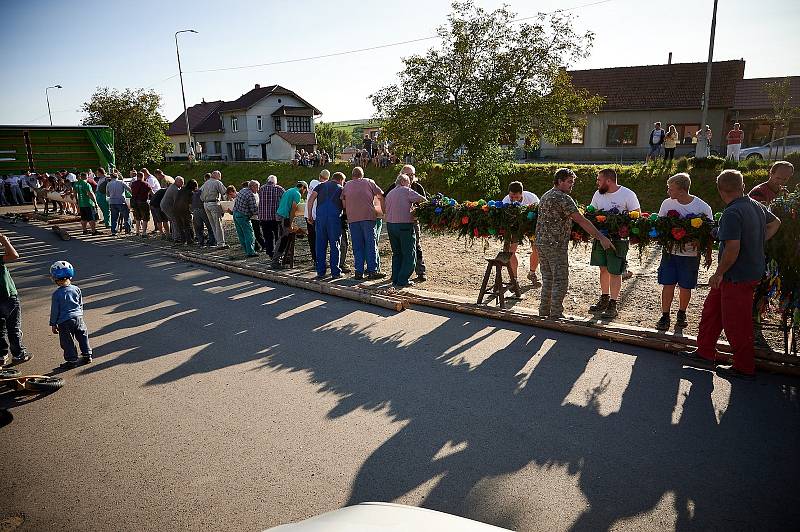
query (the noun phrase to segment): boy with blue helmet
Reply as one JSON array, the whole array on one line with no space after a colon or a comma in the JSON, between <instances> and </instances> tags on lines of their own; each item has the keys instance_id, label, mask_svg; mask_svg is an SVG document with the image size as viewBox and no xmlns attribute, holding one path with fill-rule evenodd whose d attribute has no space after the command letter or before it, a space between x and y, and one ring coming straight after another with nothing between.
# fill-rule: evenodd
<instances>
[{"instance_id":1,"label":"boy with blue helmet","mask_svg":"<svg viewBox=\"0 0 800 532\"><path fill-rule=\"evenodd\" d=\"M83 306L81 289L71 283L75 273L73 266L67 261L58 261L51 265L50 274L53 281L59 288L52 294L50 324L53 334L58 334L60 338L60 344L64 352L65 362L60 365L67 370L82 363L87 364L92 361L92 350L89 343L87 327L83 319ZM77 340L80 351L80 359L73 340Z\"/></svg>"}]
</instances>

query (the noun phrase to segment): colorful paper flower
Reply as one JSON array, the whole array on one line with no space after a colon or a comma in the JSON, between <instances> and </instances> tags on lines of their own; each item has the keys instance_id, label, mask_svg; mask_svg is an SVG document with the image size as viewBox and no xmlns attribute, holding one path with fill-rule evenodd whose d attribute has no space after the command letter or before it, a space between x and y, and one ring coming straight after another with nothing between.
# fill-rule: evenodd
<instances>
[{"instance_id":1,"label":"colorful paper flower","mask_svg":"<svg viewBox=\"0 0 800 532\"><path fill-rule=\"evenodd\" d=\"M633 219L637 219L640 217L641 213L638 211L631 211L629 214L630 218Z\"/></svg>"},{"instance_id":2,"label":"colorful paper flower","mask_svg":"<svg viewBox=\"0 0 800 532\"><path fill-rule=\"evenodd\" d=\"M618 233L621 238L625 238L629 236L629 227L626 225L624 225L620 227L619 226Z\"/></svg>"},{"instance_id":3,"label":"colorful paper flower","mask_svg":"<svg viewBox=\"0 0 800 532\"><path fill-rule=\"evenodd\" d=\"M493 235L497 234L497 230L495 228L491 227L488 229L488 233L491 235Z\"/></svg>"},{"instance_id":4,"label":"colorful paper flower","mask_svg":"<svg viewBox=\"0 0 800 532\"><path fill-rule=\"evenodd\" d=\"M640 234L640 230L639 227L635 227L635 225L630 231L633 235L637 235Z\"/></svg>"},{"instance_id":5,"label":"colorful paper flower","mask_svg":"<svg viewBox=\"0 0 800 532\"><path fill-rule=\"evenodd\" d=\"M644 219L648 219L650 217L650 213L646 212L642 212L641 214L641 218Z\"/></svg>"},{"instance_id":6,"label":"colorful paper flower","mask_svg":"<svg viewBox=\"0 0 800 532\"><path fill-rule=\"evenodd\" d=\"M469 222L469 217L467 216L463 216L461 219L461 224L464 225L468 224Z\"/></svg>"},{"instance_id":7,"label":"colorful paper flower","mask_svg":"<svg viewBox=\"0 0 800 532\"><path fill-rule=\"evenodd\" d=\"M680 216L680 213L676 210L673 209L668 211L667 214L668 217L677 218L681 217Z\"/></svg>"},{"instance_id":8,"label":"colorful paper flower","mask_svg":"<svg viewBox=\"0 0 800 532\"><path fill-rule=\"evenodd\" d=\"M607 218L606 217L605 215L598 215L597 217L596 215L596 220L601 223L605 222Z\"/></svg>"},{"instance_id":9,"label":"colorful paper flower","mask_svg":"<svg viewBox=\"0 0 800 532\"><path fill-rule=\"evenodd\" d=\"M703 225L703 221L700 217L696 217L691 219L691 226L694 228L699 228Z\"/></svg>"},{"instance_id":10,"label":"colorful paper flower","mask_svg":"<svg viewBox=\"0 0 800 532\"><path fill-rule=\"evenodd\" d=\"M671 231L672 236L677 240L681 240L686 234L686 230L680 227L673 227Z\"/></svg>"},{"instance_id":11,"label":"colorful paper flower","mask_svg":"<svg viewBox=\"0 0 800 532\"><path fill-rule=\"evenodd\" d=\"M653 228L649 231L648 235L649 237L654 238L658 237L658 231L654 228Z\"/></svg>"},{"instance_id":12,"label":"colorful paper flower","mask_svg":"<svg viewBox=\"0 0 800 532\"><path fill-rule=\"evenodd\" d=\"M533 220L535 219L537 215L535 211L529 211L527 214L527 219L532 221Z\"/></svg>"},{"instance_id":13,"label":"colorful paper flower","mask_svg":"<svg viewBox=\"0 0 800 532\"><path fill-rule=\"evenodd\" d=\"M586 208L586 212L592 213L595 212L596 208L594 206L590 205L589 204Z\"/></svg>"},{"instance_id":14,"label":"colorful paper flower","mask_svg":"<svg viewBox=\"0 0 800 532\"><path fill-rule=\"evenodd\" d=\"M474 228L473 233L474 236L477 237L481 234L477 228Z\"/></svg>"},{"instance_id":15,"label":"colorful paper flower","mask_svg":"<svg viewBox=\"0 0 800 532\"><path fill-rule=\"evenodd\" d=\"M443 210L441 207L438 207L433 211L437 214L441 214Z\"/></svg>"},{"instance_id":16,"label":"colorful paper flower","mask_svg":"<svg viewBox=\"0 0 800 532\"><path fill-rule=\"evenodd\" d=\"M450 198L449 203L451 206L455 206L457 202L456 201L455 199L451 199Z\"/></svg>"},{"instance_id":17,"label":"colorful paper flower","mask_svg":"<svg viewBox=\"0 0 800 532\"><path fill-rule=\"evenodd\" d=\"M488 212L489 210L489 206L487 204L483 204L481 208L483 212Z\"/></svg>"},{"instance_id":18,"label":"colorful paper flower","mask_svg":"<svg viewBox=\"0 0 800 532\"><path fill-rule=\"evenodd\" d=\"M657 213L653 213L649 216L649 220L652 221L657 221L659 217Z\"/></svg>"},{"instance_id":19,"label":"colorful paper flower","mask_svg":"<svg viewBox=\"0 0 800 532\"><path fill-rule=\"evenodd\" d=\"M714 219L715 221L719 221L722 216L722 212L718 212L714 214Z\"/></svg>"}]
</instances>

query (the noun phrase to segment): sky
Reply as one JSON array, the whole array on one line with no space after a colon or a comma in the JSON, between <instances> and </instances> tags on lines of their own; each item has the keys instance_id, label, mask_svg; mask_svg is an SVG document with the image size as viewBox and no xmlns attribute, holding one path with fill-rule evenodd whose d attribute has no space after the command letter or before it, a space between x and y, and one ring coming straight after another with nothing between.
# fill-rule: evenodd
<instances>
[{"instance_id":1,"label":"sky","mask_svg":"<svg viewBox=\"0 0 800 532\"><path fill-rule=\"evenodd\" d=\"M54 125L80 124L81 108L97 87L153 89L163 96L162 114L171 122L183 111L175 50L174 31L192 28L200 33L179 35L187 105L219 99L232 100L258 85L279 84L299 94L323 112L322 121L338 121L371 117L373 109L368 96L396 79L404 57L425 52L439 42L433 39L321 59L250 68L209 72L199 71L278 62L377 46L433 36L451 9L449 0L389 0L382 2L304 0L217 1L111 0L0 0L0 47L3 57L2 95L0 102L0 124L48 124L45 87L60 84L64 89L49 89ZM597 35L590 56L570 68L597 68L665 63L670 51L674 62L701 62L707 59L713 0L671 0L664 2L636 0L505 1L521 17L568 8L579 31L591 30ZM800 0L719 0L714 60L746 59L745 78L800 75L800 31ZM499 6L502 1L476 0L477 5L489 9Z\"/></svg>"}]
</instances>

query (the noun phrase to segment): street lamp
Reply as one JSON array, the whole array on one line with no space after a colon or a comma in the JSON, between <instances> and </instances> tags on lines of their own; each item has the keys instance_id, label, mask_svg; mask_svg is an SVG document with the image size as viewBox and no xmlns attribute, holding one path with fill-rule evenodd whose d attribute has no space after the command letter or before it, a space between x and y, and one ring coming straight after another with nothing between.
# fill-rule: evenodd
<instances>
[{"instance_id":1,"label":"street lamp","mask_svg":"<svg viewBox=\"0 0 800 532\"><path fill-rule=\"evenodd\" d=\"M705 88L702 101L702 113L700 133L697 140L695 157L699 159L703 159L707 157L710 151L709 150L707 134L708 130L707 125L707 118L709 106L711 76L713 57L717 8L718 0L714 0L713 11L711 26L710 41L705 83Z\"/></svg>"},{"instance_id":2,"label":"street lamp","mask_svg":"<svg viewBox=\"0 0 800 532\"><path fill-rule=\"evenodd\" d=\"M179 75L181 87L183 104L187 135L188 146L189 148L189 154L194 152L191 135L185 96L183 79L182 78L182 73L178 43L178 34L186 32L199 33L195 30L191 29L177 31L175 34L176 51L179 70Z\"/></svg>"},{"instance_id":3,"label":"street lamp","mask_svg":"<svg viewBox=\"0 0 800 532\"><path fill-rule=\"evenodd\" d=\"M46 88L46 97L48 109L48 113L50 121L50 125L52 126L53 125L51 112L49 101L49 95L47 91L51 88L56 88L60 89L64 88L60 85L53 85L55 86L50 86Z\"/></svg>"}]
</instances>

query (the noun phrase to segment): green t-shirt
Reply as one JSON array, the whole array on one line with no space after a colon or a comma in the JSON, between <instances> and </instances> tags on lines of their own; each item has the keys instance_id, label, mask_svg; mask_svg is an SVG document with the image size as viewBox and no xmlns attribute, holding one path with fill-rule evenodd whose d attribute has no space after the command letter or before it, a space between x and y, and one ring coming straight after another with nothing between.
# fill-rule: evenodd
<instances>
[{"instance_id":1,"label":"green t-shirt","mask_svg":"<svg viewBox=\"0 0 800 532\"><path fill-rule=\"evenodd\" d=\"M79 207L91 207L96 206L94 202L91 198L90 193L92 190L91 185L86 181L77 180L73 185L73 188L77 196L78 204Z\"/></svg>"},{"instance_id":2,"label":"green t-shirt","mask_svg":"<svg viewBox=\"0 0 800 532\"><path fill-rule=\"evenodd\" d=\"M0 299L5 299L17 296L17 290L10 273L4 263L2 257L0 257L0 267L2 267L2 271L0 274Z\"/></svg>"},{"instance_id":3,"label":"green t-shirt","mask_svg":"<svg viewBox=\"0 0 800 532\"><path fill-rule=\"evenodd\" d=\"M301 203L301 193L297 187L292 187L284 192L281 198L276 214L285 219L290 217L293 203Z\"/></svg>"}]
</instances>

